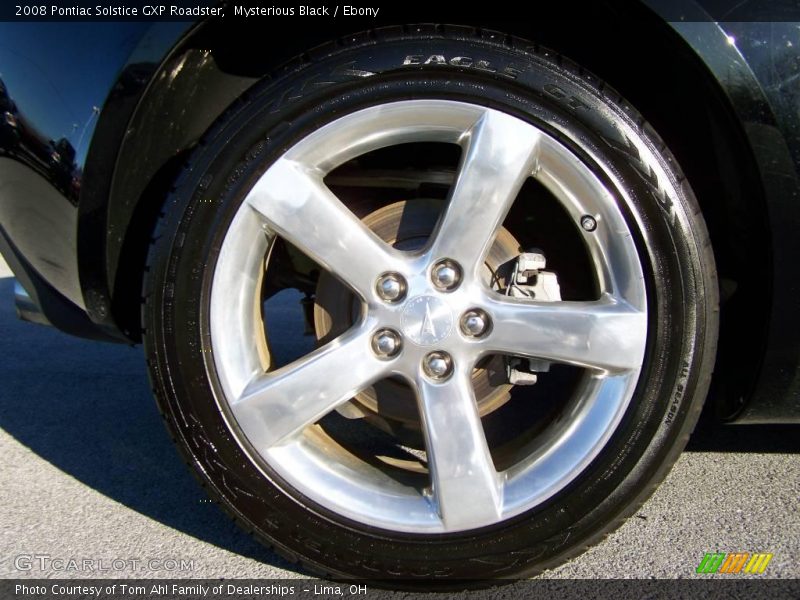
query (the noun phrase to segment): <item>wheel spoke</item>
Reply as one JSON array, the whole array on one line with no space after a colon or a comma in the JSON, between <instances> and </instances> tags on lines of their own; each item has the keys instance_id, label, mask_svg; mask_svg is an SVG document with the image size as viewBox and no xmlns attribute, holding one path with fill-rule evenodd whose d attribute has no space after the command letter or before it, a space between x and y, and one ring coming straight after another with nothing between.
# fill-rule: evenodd
<instances>
[{"instance_id":1,"label":"wheel spoke","mask_svg":"<svg viewBox=\"0 0 800 600\"><path fill-rule=\"evenodd\" d=\"M540 135L537 130L504 113L492 111L486 113L469 132L460 170L432 248L434 259L449 258L461 263L468 275L478 272L480 263L488 251L498 230L524 182L534 169Z\"/></svg>"},{"instance_id":2,"label":"wheel spoke","mask_svg":"<svg viewBox=\"0 0 800 600\"><path fill-rule=\"evenodd\" d=\"M417 386L427 443L427 454L431 475L433 496L446 529L466 529L498 520L501 509L501 484L489 452L468 373L462 369L456 371L449 382L435 384L420 376Z\"/></svg>"},{"instance_id":3,"label":"wheel spoke","mask_svg":"<svg viewBox=\"0 0 800 600\"><path fill-rule=\"evenodd\" d=\"M272 447L291 437L382 377L386 366L371 354L369 336L362 333L356 333L351 336L335 340L314 352L272 373L257 375L231 407L238 422L253 445L262 450Z\"/></svg>"},{"instance_id":4,"label":"wheel spoke","mask_svg":"<svg viewBox=\"0 0 800 600\"><path fill-rule=\"evenodd\" d=\"M248 195L247 202L262 215L272 229L353 288L366 298L380 272L392 269L398 255L361 222L323 183L320 174L292 161L280 158L263 176Z\"/></svg>"},{"instance_id":5,"label":"wheel spoke","mask_svg":"<svg viewBox=\"0 0 800 600\"><path fill-rule=\"evenodd\" d=\"M647 328L647 314L605 294L599 301L583 302L538 302L490 299L487 308L494 316L494 328L485 343L489 351L539 358L612 372L623 372L640 368L643 359Z\"/></svg>"}]
</instances>

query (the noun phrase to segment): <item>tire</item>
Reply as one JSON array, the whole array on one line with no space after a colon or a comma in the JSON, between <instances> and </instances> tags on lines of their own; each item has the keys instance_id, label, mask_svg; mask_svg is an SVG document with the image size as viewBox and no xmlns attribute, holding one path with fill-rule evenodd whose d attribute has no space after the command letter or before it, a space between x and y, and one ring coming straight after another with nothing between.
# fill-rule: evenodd
<instances>
[{"instance_id":1,"label":"tire","mask_svg":"<svg viewBox=\"0 0 800 600\"><path fill-rule=\"evenodd\" d=\"M259 540L313 573L334 578L364 578L396 587L432 587L526 577L553 567L595 544L637 510L664 477L683 448L699 415L712 372L717 335L718 292L712 252L700 209L673 156L641 116L610 88L569 61L510 36L453 27L417 26L376 30L317 49L249 89L201 140L167 201L153 240L144 286L143 329L153 388L169 430L208 494ZM409 192L358 192L337 204L327 190L359 187L351 182L321 185L322 176L345 162L370 178L369 159L353 164L354 156L369 151L377 164L391 164L409 148L401 142L414 142L414 153L453 164L456 182L445 192L427 184ZM273 348L290 340L289 318L269 316L272 290L298 288L316 304L305 320L319 349L284 359ZM554 298L512 280L523 271L514 253L540 242L549 268L561 287ZM440 207L441 221L418 218L424 233L409 254L382 242L400 242L397 213L424 213L428 205ZM388 439L402 455L401 466L370 454ZM490 364L501 364L499 384L476 383L478 370L490 381ZM455 158L424 143L462 144ZM470 307L479 311L468 327L460 318ZM543 358L526 364L506 356Z\"/></svg>"}]
</instances>

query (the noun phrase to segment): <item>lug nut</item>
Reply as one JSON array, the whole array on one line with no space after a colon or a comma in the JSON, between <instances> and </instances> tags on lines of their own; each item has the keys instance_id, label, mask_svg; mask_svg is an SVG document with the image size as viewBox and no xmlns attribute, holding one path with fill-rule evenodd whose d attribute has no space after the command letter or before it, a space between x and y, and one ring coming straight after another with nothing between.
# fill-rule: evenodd
<instances>
[{"instance_id":1,"label":"lug nut","mask_svg":"<svg viewBox=\"0 0 800 600\"><path fill-rule=\"evenodd\" d=\"M452 291L460 284L462 272L457 263L449 259L445 259L436 263L431 272L432 281L437 288L443 291Z\"/></svg>"},{"instance_id":2,"label":"lug nut","mask_svg":"<svg viewBox=\"0 0 800 600\"><path fill-rule=\"evenodd\" d=\"M427 354L423 360L423 369L426 375L432 379L439 381L445 380L451 375L453 368L452 358L445 352L437 351Z\"/></svg>"},{"instance_id":3,"label":"lug nut","mask_svg":"<svg viewBox=\"0 0 800 600\"><path fill-rule=\"evenodd\" d=\"M376 290L380 298L387 302L397 302L403 299L406 293L407 286L402 276L396 273L386 273L379 278L376 285Z\"/></svg>"},{"instance_id":4,"label":"lug nut","mask_svg":"<svg viewBox=\"0 0 800 600\"><path fill-rule=\"evenodd\" d=\"M400 352L402 345L401 337L398 333L390 329L382 329L374 334L372 341L372 348L374 353L381 359L389 359L394 357Z\"/></svg>"},{"instance_id":5,"label":"lug nut","mask_svg":"<svg viewBox=\"0 0 800 600\"><path fill-rule=\"evenodd\" d=\"M461 319L460 324L462 332L467 336L476 338L485 335L490 330L491 324L490 318L486 312L480 309L471 309L464 313Z\"/></svg>"},{"instance_id":6,"label":"lug nut","mask_svg":"<svg viewBox=\"0 0 800 600\"><path fill-rule=\"evenodd\" d=\"M590 215L585 215L581 218L580 222L583 229L588 232L592 232L596 230L597 226L597 222L595 218Z\"/></svg>"}]
</instances>

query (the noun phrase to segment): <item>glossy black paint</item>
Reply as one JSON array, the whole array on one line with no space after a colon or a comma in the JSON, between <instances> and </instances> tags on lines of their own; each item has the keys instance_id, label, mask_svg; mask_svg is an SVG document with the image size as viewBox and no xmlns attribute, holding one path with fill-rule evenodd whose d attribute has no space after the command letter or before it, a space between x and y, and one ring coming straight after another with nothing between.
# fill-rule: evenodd
<instances>
[{"instance_id":1,"label":"glossy black paint","mask_svg":"<svg viewBox=\"0 0 800 600\"><path fill-rule=\"evenodd\" d=\"M798 179L800 160L800 31L798 23L778 19L791 16L797 20L797 7L770 4L768 13L756 3L739 3L737 13L725 15L728 20L719 24L701 20L705 13L686 10L687 20L671 23L675 30L697 54L725 92L750 148L764 202L759 220L741 219L735 223L734 248L729 254L740 271L739 283L751 280L747 295L734 292L722 309L722 326L717 372L736 370L752 375L751 382L736 389L719 389L719 376L714 389L721 400L720 413L741 423L794 422L800 420L800 288L796 260L800 255L800 183ZM673 4L660 12L668 18L678 5ZM729 202L728 210L740 210L744 203ZM756 308L764 298L769 301L762 313ZM735 312L736 320L726 322L726 312ZM754 336L751 329L754 322L763 334ZM767 254L759 254L760 244L769 249ZM763 236L753 235L761 227L765 230Z\"/></svg>"},{"instance_id":2,"label":"glossy black paint","mask_svg":"<svg viewBox=\"0 0 800 600\"><path fill-rule=\"evenodd\" d=\"M800 30L797 23L783 22L732 22L723 25L724 31L743 59L740 63L757 76L760 87L769 107L769 112L756 110L754 115L747 116L755 103L750 91L738 88L735 80L729 78L732 99L741 118L760 172L765 195L768 199L767 213L772 244L772 260L753 275L757 277L764 272L770 273L764 284L764 293L771 295L770 318L759 377L754 387L754 393L742 407L738 420L744 422L771 422L784 420L789 415L800 416L800 285L797 262L800 255L800 187L798 180L798 167L800 159ZM729 77L724 56L711 66L718 78Z\"/></svg>"},{"instance_id":3,"label":"glossy black paint","mask_svg":"<svg viewBox=\"0 0 800 600\"><path fill-rule=\"evenodd\" d=\"M15 44L11 54L0 45L0 74L12 63L19 72L56 54L72 58L57 62L57 79L43 66L21 103L12 83L0 91L0 121L0 181L18 181L14 186L0 184L0 236L26 260L25 275L59 305L89 317L73 334L137 341L141 276L150 236L166 193L194 144L225 108L251 84L287 60L327 40L375 25L372 21L329 24L266 44L277 32L258 25L211 21L203 23L51 24L0 24L0 41L10 26L14 37L37 41L36 50ZM800 256L800 197L797 167L800 163L800 76L800 38L795 24L757 22L765 15L752 11L745 16L756 21L716 24L699 3L646 0L644 5L599 4L594 8L617 22L480 22L481 26L540 41L577 60L614 85L642 111L675 150L700 197L712 234L723 283L723 329L715 395L721 416L749 421L800 421L800 296L792 258ZM696 119L706 130L679 132L669 106L685 112L693 86L697 86ZM706 143L720 154L712 170L693 148L692 134L714 139ZM110 48L102 64L93 64L80 48ZM478 25L478 18L464 17L463 23ZM61 104L81 109L56 110Z\"/></svg>"},{"instance_id":4,"label":"glossy black paint","mask_svg":"<svg viewBox=\"0 0 800 600\"><path fill-rule=\"evenodd\" d=\"M3 135L0 152L0 235L5 239L6 253L24 257L17 268L26 270L28 293L49 296L48 305L60 306L66 312L87 311L90 318L78 332L89 337L127 339L114 327L104 326L93 311L88 310L87 299L95 297L82 280L104 262L103 254L90 247L83 253L84 235L106 238L104 217L98 228L92 227L92 213L107 209L107 194L97 203L96 185L113 173L115 143L118 147L136 101L135 92L141 93L162 59L188 25L135 22L111 26L93 23L4 23L0 23L0 76L3 80L4 122L12 113L16 126L15 136ZM127 112L117 110L120 98L131 97ZM113 128L118 135L107 134Z\"/></svg>"}]
</instances>

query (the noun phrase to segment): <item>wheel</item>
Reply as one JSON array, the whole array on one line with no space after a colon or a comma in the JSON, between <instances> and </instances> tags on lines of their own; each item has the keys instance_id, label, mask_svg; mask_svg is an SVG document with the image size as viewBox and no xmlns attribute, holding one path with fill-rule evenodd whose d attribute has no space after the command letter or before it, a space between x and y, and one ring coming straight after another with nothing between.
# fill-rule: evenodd
<instances>
[{"instance_id":1,"label":"wheel","mask_svg":"<svg viewBox=\"0 0 800 600\"><path fill-rule=\"evenodd\" d=\"M710 378L717 335L717 281L707 233L696 201L670 152L641 117L605 85L567 61L510 37L448 26L381 29L316 50L250 90L206 133L165 205L151 251L144 293L145 346L157 399L176 442L210 494L250 533L312 571L326 576L367 578L395 586L432 586L527 576L558 564L598 541L639 507L665 475L682 449L697 419Z\"/></svg>"}]
</instances>

